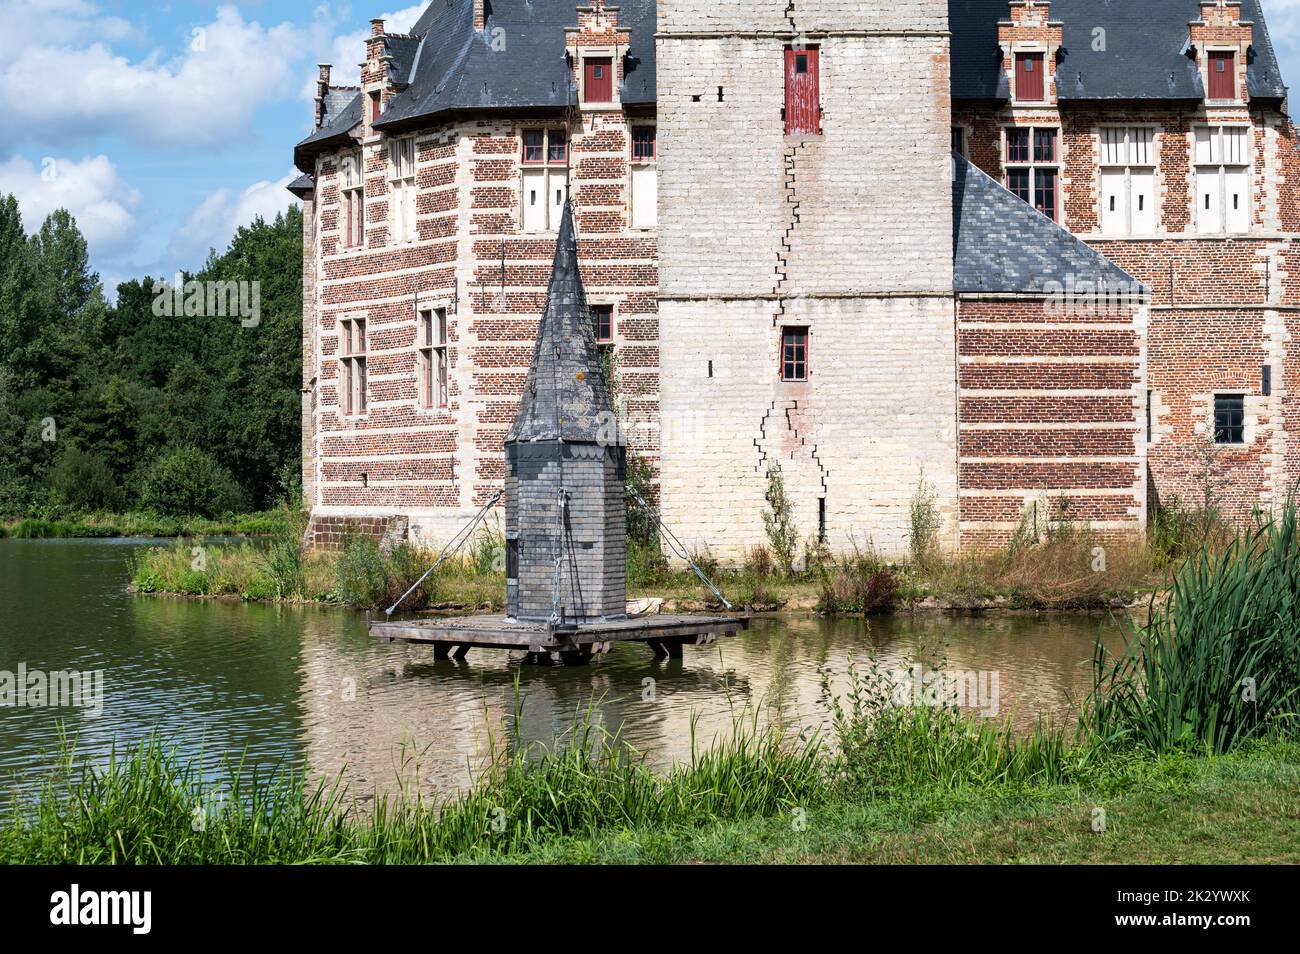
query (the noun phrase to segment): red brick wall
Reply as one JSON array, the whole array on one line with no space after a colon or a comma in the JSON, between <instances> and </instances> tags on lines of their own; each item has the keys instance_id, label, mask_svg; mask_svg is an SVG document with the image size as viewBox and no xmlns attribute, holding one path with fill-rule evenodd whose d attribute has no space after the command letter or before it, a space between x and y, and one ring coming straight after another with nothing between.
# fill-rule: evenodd
<instances>
[{"instance_id":1,"label":"red brick wall","mask_svg":"<svg viewBox=\"0 0 1300 954\"><path fill-rule=\"evenodd\" d=\"M1008 299L958 299L960 531L963 547L1006 543L1024 516L1038 511L1040 531L1063 505L1070 518L1091 521L1104 530L1140 527L1145 503L1141 436L1141 337L1132 309L1088 314L1058 312L1042 300Z\"/></svg>"}]
</instances>

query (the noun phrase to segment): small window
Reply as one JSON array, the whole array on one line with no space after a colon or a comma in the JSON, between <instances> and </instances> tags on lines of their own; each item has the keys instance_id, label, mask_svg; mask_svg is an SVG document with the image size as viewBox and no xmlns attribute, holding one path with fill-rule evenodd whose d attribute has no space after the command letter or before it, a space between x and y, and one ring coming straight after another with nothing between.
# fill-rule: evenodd
<instances>
[{"instance_id":1,"label":"small window","mask_svg":"<svg viewBox=\"0 0 1300 954\"><path fill-rule=\"evenodd\" d=\"M444 409L448 407L447 313L445 308L422 310L419 315L418 330L421 408L428 410Z\"/></svg>"},{"instance_id":2,"label":"small window","mask_svg":"<svg viewBox=\"0 0 1300 954\"><path fill-rule=\"evenodd\" d=\"M647 162L654 161L657 157L656 126L642 125L633 127L632 132L632 159L636 162Z\"/></svg>"},{"instance_id":3,"label":"small window","mask_svg":"<svg viewBox=\"0 0 1300 954\"><path fill-rule=\"evenodd\" d=\"M382 112L382 101L380 92L376 91L369 94L370 114L370 121L372 124L380 119Z\"/></svg>"},{"instance_id":4,"label":"small window","mask_svg":"<svg viewBox=\"0 0 1300 954\"><path fill-rule=\"evenodd\" d=\"M614 306L609 304L591 305L596 342L602 345L613 344L613 318Z\"/></svg>"},{"instance_id":5,"label":"small window","mask_svg":"<svg viewBox=\"0 0 1300 954\"><path fill-rule=\"evenodd\" d=\"M809 333L807 327L784 327L782 333L781 380L791 382L807 381L809 374Z\"/></svg>"},{"instance_id":6,"label":"small window","mask_svg":"<svg viewBox=\"0 0 1300 954\"><path fill-rule=\"evenodd\" d=\"M1040 52L1034 53L1018 53L1015 57L1015 98L1020 101L1040 102L1045 99L1045 83L1044 54Z\"/></svg>"},{"instance_id":7,"label":"small window","mask_svg":"<svg viewBox=\"0 0 1300 954\"><path fill-rule=\"evenodd\" d=\"M1215 415L1215 443L1222 445L1240 445L1245 443L1244 426L1244 395L1216 395L1214 411Z\"/></svg>"},{"instance_id":8,"label":"small window","mask_svg":"<svg viewBox=\"0 0 1300 954\"><path fill-rule=\"evenodd\" d=\"M338 325L341 380L340 385L340 396L344 416L355 416L365 414L368 408L367 385L367 344L365 319L343 319Z\"/></svg>"}]
</instances>

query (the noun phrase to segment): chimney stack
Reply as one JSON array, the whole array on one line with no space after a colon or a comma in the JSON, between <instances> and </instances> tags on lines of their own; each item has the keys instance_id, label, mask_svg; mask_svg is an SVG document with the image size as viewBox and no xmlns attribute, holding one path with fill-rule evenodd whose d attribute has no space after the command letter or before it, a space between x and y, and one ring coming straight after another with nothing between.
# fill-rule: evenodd
<instances>
[{"instance_id":1,"label":"chimney stack","mask_svg":"<svg viewBox=\"0 0 1300 954\"><path fill-rule=\"evenodd\" d=\"M474 30L481 31L486 27L486 0L474 0Z\"/></svg>"},{"instance_id":2,"label":"chimney stack","mask_svg":"<svg viewBox=\"0 0 1300 954\"><path fill-rule=\"evenodd\" d=\"M381 18L377 18L370 21L372 31L371 36L374 37L379 37L384 35L385 31L385 21Z\"/></svg>"},{"instance_id":3,"label":"chimney stack","mask_svg":"<svg viewBox=\"0 0 1300 954\"><path fill-rule=\"evenodd\" d=\"M319 75L315 100L315 128L320 130L325 118L325 101L329 91L331 71L331 64L319 64Z\"/></svg>"}]
</instances>

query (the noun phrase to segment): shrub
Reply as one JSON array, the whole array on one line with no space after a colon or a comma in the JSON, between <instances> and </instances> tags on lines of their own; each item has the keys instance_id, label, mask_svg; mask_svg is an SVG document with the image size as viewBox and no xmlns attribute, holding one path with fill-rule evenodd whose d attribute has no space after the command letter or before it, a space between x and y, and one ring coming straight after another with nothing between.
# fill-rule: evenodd
<instances>
[{"instance_id":1,"label":"shrub","mask_svg":"<svg viewBox=\"0 0 1300 954\"><path fill-rule=\"evenodd\" d=\"M110 466L100 455L85 451L75 445L69 445L63 449L49 475L50 487L62 503L71 508L88 511L115 511L123 508L125 496Z\"/></svg>"},{"instance_id":2,"label":"shrub","mask_svg":"<svg viewBox=\"0 0 1300 954\"><path fill-rule=\"evenodd\" d=\"M146 508L169 515L214 517L243 509L243 494L232 476L207 453L191 446L168 449L146 469L141 484L141 502Z\"/></svg>"},{"instance_id":3,"label":"shrub","mask_svg":"<svg viewBox=\"0 0 1300 954\"><path fill-rule=\"evenodd\" d=\"M771 549L782 571L788 575L793 575L794 554L798 539L798 533L793 523L792 506L786 494L784 482L779 466L770 465L767 474L768 486L766 496L768 506L761 515Z\"/></svg>"},{"instance_id":4,"label":"shrub","mask_svg":"<svg viewBox=\"0 0 1300 954\"><path fill-rule=\"evenodd\" d=\"M388 578L386 562L375 540L359 535L352 535L347 540L336 564L337 591L341 602L366 608L376 608L384 599L388 591Z\"/></svg>"},{"instance_id":5,"label":"shrub","mask_svg":"<svg viewBox=\"0 0 1300 954\"><path fill-rule=\"evenodd\" d=\"M937 505L938 497L935 486L927 481L923 469L917 488L911 502L909 514L910 522L909 544L913 562L919 566L924 566L935 547L940 527L940 518Z\"/></svg>"},{"instance_id":6,"label":"shrub","mask_svg":"<svg viewBox=\"0 0 1300 954\"><path fill-rule=\"evenodd\" d=\"M869 614L886 612L892 609L897 601L901 584L898 574L891 568L885 565L871 549L861 550L855 542L853 554L844 556L836 563L818 568L821 592L818 609L825 614Z\"/></svg>"}]
</instances>

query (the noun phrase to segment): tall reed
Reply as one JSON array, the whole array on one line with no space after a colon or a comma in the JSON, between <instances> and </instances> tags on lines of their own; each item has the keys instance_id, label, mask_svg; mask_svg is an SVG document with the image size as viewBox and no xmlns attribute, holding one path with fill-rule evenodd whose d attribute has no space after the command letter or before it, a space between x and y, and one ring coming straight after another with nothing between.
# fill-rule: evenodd
<instances>
[{"instance_id":1,"label":"tall reed","mask_svg":"<svg viewBox=\"0 0 1300 954\"><path fill-rule=\"evenodd\" d=\"M1090 726L1101 740L1131 742L1158 752L1193 746L1224 754L1246 740L1273 732L1294 732L1300 693L1300 543L1295 502L1289 502L1275 518L1257 516L1255 526L1242 530L1223 550L1205 543L1176 573L1166 604L1152 607L1147 623L1132 623L1125 651L1112 655L1099 641L1094 658L1094 691L1085 710Z\"/></svg>"}]
</instances>

